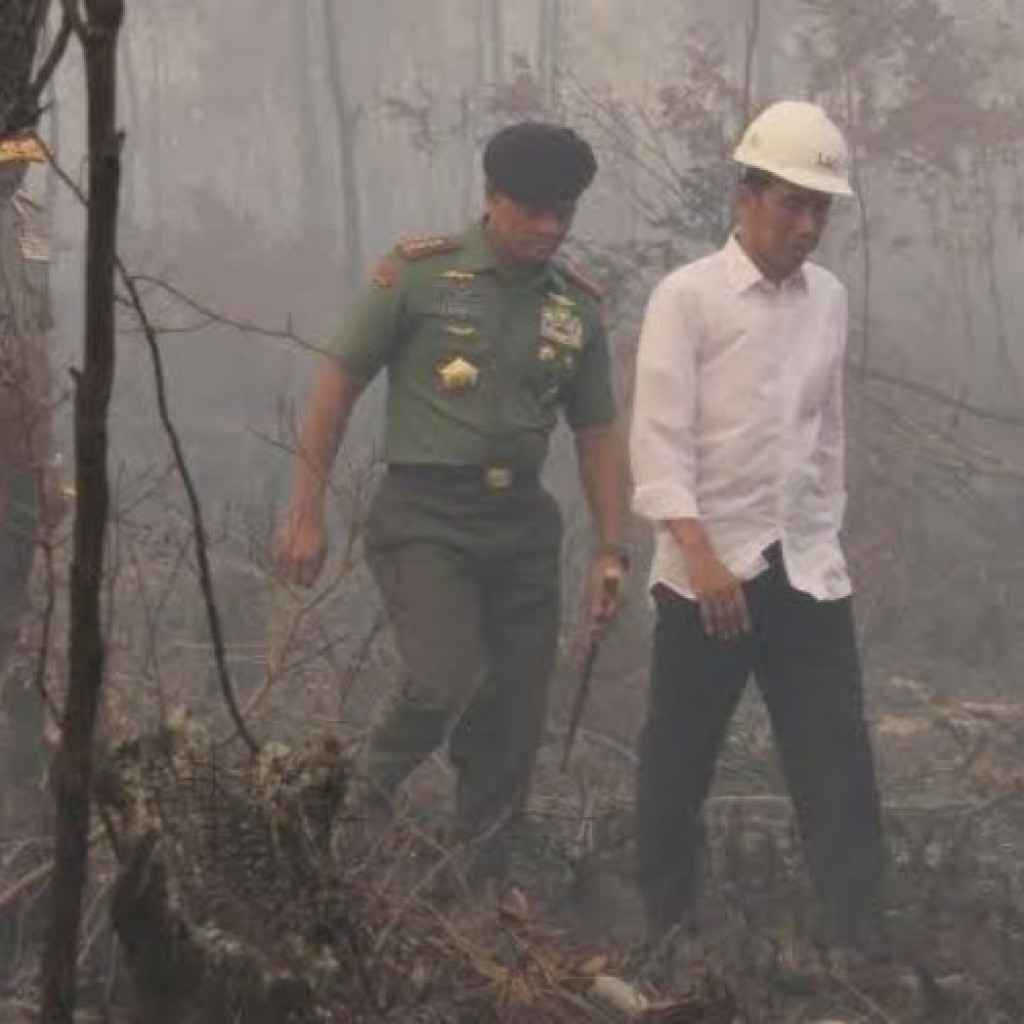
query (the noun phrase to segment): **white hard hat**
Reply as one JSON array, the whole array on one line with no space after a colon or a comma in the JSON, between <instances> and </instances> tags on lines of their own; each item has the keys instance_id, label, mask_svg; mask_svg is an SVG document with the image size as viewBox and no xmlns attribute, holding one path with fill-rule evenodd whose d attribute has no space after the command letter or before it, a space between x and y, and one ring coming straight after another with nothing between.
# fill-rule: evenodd
<instances>
[{"instance_id":1,"label":"white hard hat","mask_svg":"<svg viewBox=\"0 0 1024 1024\"><path fill-rule=\"evenodd\" d=\"M850 161L849 152L842 134L822 108L814 104L800 101L783 101L768 107L749 125L733 155L735 161L745 166L762 170L788 182L816 191L841 196L854 195L848 179Z\"/></svg>"}]
</instances>

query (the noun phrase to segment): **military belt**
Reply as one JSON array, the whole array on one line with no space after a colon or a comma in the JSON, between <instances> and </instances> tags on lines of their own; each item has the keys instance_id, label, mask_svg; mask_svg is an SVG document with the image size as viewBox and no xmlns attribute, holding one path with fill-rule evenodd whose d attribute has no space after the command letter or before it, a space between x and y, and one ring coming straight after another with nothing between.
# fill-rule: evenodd
<instances>
[{"instance_id":1,"label":"military belt","mask_svg":"<svg viewBox=\"0 0 1024 1024\"><path fill-rule=\"evenodd\" d=\"M505 463L493 463L485 465L469 464L431 464L391 463L388 468L390 473L413 481L418 480L429 483L476 484L486 491L498 492L535 486L540 478L536 470L522 468Z\"/></svg>"}]
</instances>

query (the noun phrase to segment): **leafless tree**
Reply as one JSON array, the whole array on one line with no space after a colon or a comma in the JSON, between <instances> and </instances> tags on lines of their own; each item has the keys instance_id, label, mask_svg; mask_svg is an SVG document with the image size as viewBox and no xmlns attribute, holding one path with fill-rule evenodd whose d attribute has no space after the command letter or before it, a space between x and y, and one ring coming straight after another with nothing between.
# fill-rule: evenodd
<instances>
[{"instance_id":1,"label":"leafless tree","mask_svg":"<svg viewBox=\"0 0 1024 1024\"><path fill-rule=\"evenodd\" d=\"M84 48L87 93L89 150L84 358L76 378L75 415L76 507L71 574L68 690L61 720L61 743L54 770L55 808L55 858L50 929L43 958L41 1020L47 1024L71 1024L74 1017L76 964L83 892L87 876L93 764L93 738L104 674L104 642L100 611L109 496L107 471L108 411L115 366L115 271L121 140L116 125L116 45L124 11L123 0L64 0L64 10Z\"/></svg>"},{"instance_id":2,"label":"leafless tree","mask_svg":"<svg viewBox=\"0 0 1024 1024\"><path fill-rule=\"evenodd\" d=\"M341 176L344 235L344 258L347 278L351 287L358 285L364 269L364 247L361 214L361 204L356 155L359 112L352 104L346 86L342 49L343 41L336 0L323 0L322 13L328 82L335 119Z\"/></svg>"},{"instance_id":3,"label":"leafless tree","mask_svg":"<svg viewBox=\"0 0 1024 1024\"><path fill-rule=\"evenodd\" d=\"M33 124L35 112L30 88L37 44L49 7L49 0L5 0L3 16L0 20L0 135Z\"/></svg>"}]
</instances>

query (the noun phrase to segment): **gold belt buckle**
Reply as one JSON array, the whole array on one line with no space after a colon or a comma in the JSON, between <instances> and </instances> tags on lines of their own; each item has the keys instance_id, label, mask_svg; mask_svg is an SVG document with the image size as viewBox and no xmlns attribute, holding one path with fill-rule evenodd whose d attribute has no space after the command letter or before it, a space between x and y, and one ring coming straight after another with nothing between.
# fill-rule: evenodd
<instances>
[{"instance_id":1,"label":"gold belt buckle","mask_svg":"<svg viewBox=\"0 0 1024 1024\"><path fill-rule=\"evenodd\" d=\"M486 467L484 473L484 482L486 487L491 490L507 490L512 486L513 480L513 473L510 467L497 465Z\"/></svg>"}]
</instances>

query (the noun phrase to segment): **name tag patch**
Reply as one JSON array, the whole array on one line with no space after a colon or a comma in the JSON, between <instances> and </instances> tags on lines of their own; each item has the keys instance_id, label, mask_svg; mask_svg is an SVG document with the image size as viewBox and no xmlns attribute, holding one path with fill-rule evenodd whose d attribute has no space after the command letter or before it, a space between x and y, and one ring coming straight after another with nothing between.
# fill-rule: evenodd
<instances>
[{"instance_id":1,"label":"name tag patch","mask_svg":"<svg viewBox=\"0 0 1024 1024\"><path fill-rule=\"evenodd\" d=\"M487 294L474 273L454 270L447 270L438 275L438 313L442 316L455 320L464 320L477 321L482 319L487 305Z\"/></svg>"}]
</instances>

